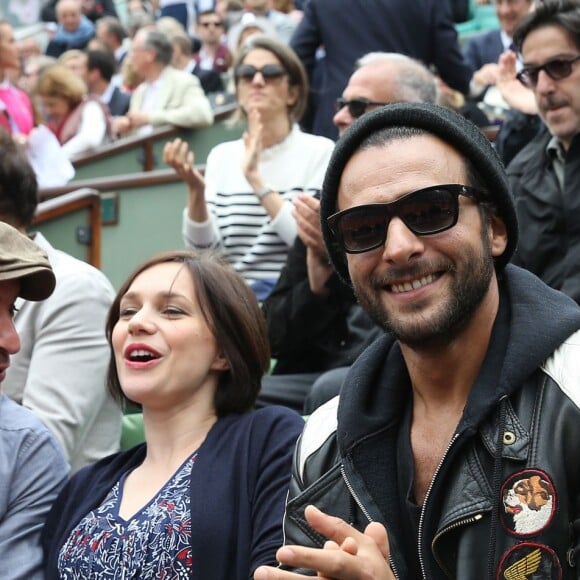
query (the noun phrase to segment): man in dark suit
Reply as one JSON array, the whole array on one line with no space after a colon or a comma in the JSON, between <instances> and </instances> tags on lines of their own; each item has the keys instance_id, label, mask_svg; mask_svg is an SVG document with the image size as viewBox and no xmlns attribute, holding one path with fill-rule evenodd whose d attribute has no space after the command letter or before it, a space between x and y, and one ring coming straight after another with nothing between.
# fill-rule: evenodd
<instances>
[{"instance_id":1,"label":"man in dark suit","mask_svg":"<svg viewBox=\"0 0 580 580\"><path fill-rule=\"evenodd\" d=\"M87 80L89 88L89 92L99 97L102 103L107 105L111 114L113 117L125 115L129 109L130 95L122 91L110 82L115 71L115 59L112 52L103 50L88 50Z\"/></svg>"},{"instance_id":2,"label":"man in dark suit","mask_svg":"<svg viewBox=\"0 0 580 580\"><path fill-rule=\"evenodd\" d=\"M311 129L314 133L336 138L337 130L332 121L335 100L339 97L353 71L356 60L368 52L385 51L401 53L417 59L427 65L434 65L445 82L453 88L463 93L468 93L471 71L463 60L457 40L457 34L452 22L449 4L440 0L427 0L419 3L406 0L312 0L305 5L304 15L291 40L291 45L305 65L311 79L316 65L320 66L321 80L318 94L313 93L312 101L316 106ZM322 45L326 53L323 60L317 62L316 55Z\"/></svg>"},{"instance_id":3,"label":"man in dark suit","mask_svg":"<svg viewBox=\"0 0 580 580\"><path fill-rule=\"evenodd\" d=\"M115 16L105 16L96 23L96 36L105 43L105 44L114 54L117 68L119 69L127 55L128 49L126 40L128 35L122 23Z\"/></svg>"},{"instance_id":4,"label":"man in dark suit","mask_svg":"<svg viewBox=\"0 0 580 580\"><path fill-rule=\"evenodd\" d=\"M198 78L203 89L206 95L224 91L224 85L220 73L215 70L207 70L200 68L199 64L194 58L192 53L193 47L193 42L189 36L184 35L176 35L171 38L173 48L172 65L176 68L194 74Z\"/></svg>"},{"instance_id":5,"label":"man in dark suit","mask_svg":"<svg viewBox=\"0 0 580 580\"><path fill-rule=\"evenodd\" d=\"M507 50L513 49L512 36L517 25L530 10L534 0L496 0L495 4L496 12L500 25L500 29L485 32L471 37L467 42L464 49L464 57L472 72L471 92L475 95L481 95L487 86L496 84L498 72L498 61L501 54Z\"/></svg>"}]
</instances>

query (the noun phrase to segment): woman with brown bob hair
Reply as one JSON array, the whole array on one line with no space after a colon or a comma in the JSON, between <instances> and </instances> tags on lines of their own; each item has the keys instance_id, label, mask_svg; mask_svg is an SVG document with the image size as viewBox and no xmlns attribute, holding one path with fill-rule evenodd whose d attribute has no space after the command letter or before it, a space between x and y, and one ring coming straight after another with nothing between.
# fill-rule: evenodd
<instances>
[{"instance_id":1,"label":"woman with brown bob hair","mask_svg":"<svg viewBox=\"0 0 580 580\"><path fill-rule=\"evenodd\" d=\"M282 522L294 444L304 423L298 415L281 406L252 410L269 357L265 324L257 300L242 278L215 254L178 251L157 255L138 267L124 283L112 304L106 327L111 350L109 388L118 400L133 401L142 406L146 443L111 456L78 472L60 494L51 510L43 534L46 578L112 578L122 568L126 577L146 579L169 578L221 578L247 580L261 563L275 564L275 551L282 543Z\"/></svg>"},{"instance_id":2,"label":"woman with brown bob hair","mask_svg":"<svg viewBox=\"0 0 580 580\"><path fill-rule=\"evenodd\" d=\"M219 144L208 155L204 177L195 167L193 153L188 150L186 143L178 139L165 146L164 159L186 183L188 190L188 204L183 217L183 234L186 245L197 250L218 249L251 286L260 300L267 298L285 263L289 247L294 243L297 231L293 211L293 200L301 191L313 195L320 190L328 162L334 146L331 140L301 132L298 123L305 109L308 92L307 78L302 64L290 47L267 35L257 34L247 38L234 61L234 77L240 117L247 121L247 130L241 139Z\"/></svg>"},{"instance_id":3,"label":"woman with brown bob hair","mask_svg":"<svg viewBox=\"0 0 580 580\"><path fill-rule=\"evenodd\" d=\"M108 111L97 98L88 95L88 89L84 81L63 64L57 63L46 68L41 74L38 81L36 93L40 101L42 112L47 125L56 136L62 146L63 151L69 159L76 155L98 147L109 140L111 133Z\"/></svg>"}]
</instances>

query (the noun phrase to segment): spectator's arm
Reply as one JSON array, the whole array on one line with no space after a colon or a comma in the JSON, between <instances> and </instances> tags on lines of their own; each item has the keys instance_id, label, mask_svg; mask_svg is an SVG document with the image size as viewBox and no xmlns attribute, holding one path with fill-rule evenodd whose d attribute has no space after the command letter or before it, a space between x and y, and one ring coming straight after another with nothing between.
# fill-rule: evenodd
<instances>
[{"instance_id":1,"label":"spectator's arm","mask_svg":"<svg viewBox=\"0 0 580 580\"><path fill-rule=\"evenodd\" d=\"M102 108L97 102L89 101L84 106L80 123L79 128L75 136L62 145L63 152L70 159L75 155L98 147L103 143L107 129L107 118Z\"/></svg>"},{"instance_id":2,"label":"spectator's arm","mask_svg":"<svg viewBox=\"0 0 580 580\"><path fill-rule=\"evenodd\" d=\"M472 71L464 59L459 47L457 34L450 16L448 3L438 1L432 2L432 13L431 18L433 34L434 35L432 44L433 50L432 62L437 68L438 73L445 82L452 88L468 95Z\"/></svg>"},{"instance_id":3,"label":"spectator's arm","mask_svg":"<svg viewBox=\"0 0 580 580\"><path fill-rule=\"evenodd\" d=\"M318 16L315 2L308 2L305 7L303 16L295 31L289 44L299 57L310 75L314 67L316 58L316 51L322 43L318 21Z\"/></svg>"}]
</instances>

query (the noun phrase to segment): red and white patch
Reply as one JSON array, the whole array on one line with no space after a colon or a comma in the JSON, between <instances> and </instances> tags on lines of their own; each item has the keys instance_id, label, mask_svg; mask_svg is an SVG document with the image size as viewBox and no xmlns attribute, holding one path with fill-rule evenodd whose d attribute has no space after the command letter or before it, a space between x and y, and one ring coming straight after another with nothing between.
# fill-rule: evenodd
<instances>
[{"instance_id":1,"label":"red and white patch","mask_svg":"<svg viewBox=\"0 0 580 580\"><path fill-rule=\"evenodd\" d=\"M548 546L540 544L527 542L516 545L506 552L503 556L498 567L496 576L496 580L534 580L538 579L547 580L561 580L562 576L562 569L558 558L554 551Z\"/></svg>"},{"instance_id":2,"label":"red and white patch","mask_svg":"<svg viewBox=\"0 0 580 580\"><path fill-rule=\"evenodd\" d=\"M503 511L501 509L502 522L507 531L516 536L525 537L538 534L548 526L554 516L557 505L557 499L554 486L550 478L545 472L535 469L528 469L514 474L505 481L502 490Z\"/></svg>"}]
</instances>

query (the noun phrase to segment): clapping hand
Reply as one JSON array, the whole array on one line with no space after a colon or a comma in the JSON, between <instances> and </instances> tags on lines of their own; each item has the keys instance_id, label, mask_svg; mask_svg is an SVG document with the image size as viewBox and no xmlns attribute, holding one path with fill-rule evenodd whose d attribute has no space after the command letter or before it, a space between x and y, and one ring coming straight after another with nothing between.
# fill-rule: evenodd
<instances>
[{"instance_id":1,"label":"clapping hand","mask_svg":"<svg viewBox=\"0 0 580 580\"><path fill-rule=\"evenodd\" d=\"M298 546L284 546L277 551L277 558L280 563L289 567L316 570L319 577L336 580L394 580L394 576L389 564L389 546L387 534L383 525L378 523L369 524L363 534L341 519L325 514L313 506L308 506L305 511L306 520L314 529L329 539L322 548L310 548ZM254 580L296 580L304 577L299 574L265 566L256 569Z\"/></svg>"},{"instance_id":2,"label":"clapping hand","mask_svg":"<svg viewBox=\"0 0 580 580\"><path fill-rule=\"evenodd\" d=\"M243 173L246 179L255 190L260 189L264 184L258 171L258 164L260 153L262 149L262 142L263 126L260 114L258 110L254 109L248 113L248 128L243 135L243 140L245 148L245 154L242 167Z\"/></svg>"},{"instance_id":3,"label":"clapping hand","mask_svg":"<svg viewBox=\"0 0 580 580\"><path fill-rule=\"evenodd\" d=\"M196 169L194 152L189 150L187 142L178 138L170 142L166 143L163 153L163 158L165 163L173 168L179 176L187 185L191 194L195 194L202 195L205 188L205 182L203 177L200 172Z\"/></svg>"}]
</instances>

